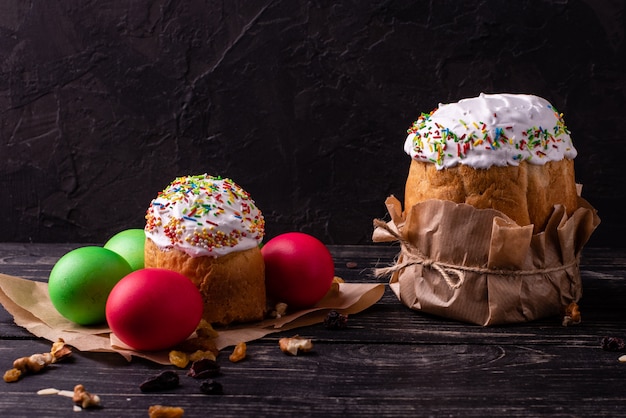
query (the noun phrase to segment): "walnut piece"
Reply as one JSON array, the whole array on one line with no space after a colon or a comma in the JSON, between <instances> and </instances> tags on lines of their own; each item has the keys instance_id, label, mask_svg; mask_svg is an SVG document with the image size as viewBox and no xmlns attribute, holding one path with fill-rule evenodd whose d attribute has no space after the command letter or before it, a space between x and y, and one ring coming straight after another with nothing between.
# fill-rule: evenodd
<instances>
[{"instance_id":1,"label":"walnut piece","mask_svg":"<svg viewBox=\"0 0 626 418\"><path fill-rule=\"evenodd\" d=\"M6 371L3 378L5 382L14 382L20 379L21 376L28 373L37 373L39 372L49 365L63 360L71 355L72 351L65 343L62 338L53 344L50 352L48 353L34 354L30 356L18 358L13 363L13 369Z\"/></svg>"},{"instance_id":2,"label":"walnut piece","mask_svg":"<svg viewBox=\"0 0 626 418\"><path fill-rule=\"evenodd\" d=\"M13 367L24 372L29 372L36 373L40 371L47 366L53 362L53 358L52 354L48 353L44 353L40 354L34 354L28 357L24 357L14 360Z\"/></svg>"},{"instance_id":3,"label":"walnut piece","mask_svg":"<svg viewBox=\"0 0 626 418\"><path fill-rule=\"evenodd\" d=\"M286 303L280 302L276 304L276 305L272 307L268 306L267 313L267 317L269 318L278 319L286 315L288 309L288 305Z\"/></svg>"},{"instance_id":4,"label":"walnut piece","mask_svg":"<svg viewBox=\"0 0 626 418\"><path fill-rule=\"evenodd\" d=\"M581 313L578 304L573 302L566 307L564 315L562 325L564 326L581 324Z\"/></svg>"},{"instance_id":5,"label":"walnut piece","mask_svg":"<svg viewBox=\"0 0 626 418\"><path fill-rule=\"evenodd\" d=\"M229 357L229 360L234 363L244 360L246 356L247 347L245 342L239 342L235 347L232 353Z\"/></svg>"},{"instance_id":6,"label":"walnut piece","mask_svg":"<svg viewBox=\"0 0 626 418\"><path fill-rule=\"evenodd\" d=\"M72 399L74 403L84 409L96 407L100 406L101 402L100 397L91 393L87 392L82 384L79 384L74 387L74 393Z\"/></svg>"},{"instance_id":7,"label":"walnut piece","mask_svg":"<svg viewBox=\"0 0 626 418\"><path fill-rule=\"evenodd\" d=\"M279 346L282 352L292 355L296 355L300 352L307 352L313 349L313 345L311 339L307 339L297 336L289 338L281 338L279 341Z\"/></svg>"},{"instance_id":8,"label":"walnut piece","mask_svg":"<svg viewBox=\"0 0 626 418\"><path fill-rule=\"evenodd\" d=\"M62 338L58 338L57 342L53 343L50 353L53 358L53 363L55 363L63 360L70 356L72 352L71 348L65 344L65 342Z\"/></svg>"}]
</instances>

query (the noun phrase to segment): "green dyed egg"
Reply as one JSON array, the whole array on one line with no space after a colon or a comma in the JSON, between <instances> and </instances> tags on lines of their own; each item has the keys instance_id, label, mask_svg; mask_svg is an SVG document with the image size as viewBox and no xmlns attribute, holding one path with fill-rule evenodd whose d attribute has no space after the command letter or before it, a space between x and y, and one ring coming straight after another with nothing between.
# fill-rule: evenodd
<instances>
[{"instance_id":1,"label":"green dyed egg","mask_svg":"<svg viewBox=\"0 0 626 418\"><path fill-rule=\"evenodd\" d=\"M109 239L103 247L120 254L129 264L134 271L144 268L144 259L145 233L143 229L128 229L118 233Z\"/></svg>"},{"instance_id":2,"label":"green dyed egg","mask_svg":"<svg viewBox=\"0 0 626 418\"><path fill-rule=\"evenodd\" d=\"M69 252L59 259L50 273L48 284L49 295L52 303L60 314L71 321L81 325L93 325L105 322L106 318L105 308L107 299L114 286L124 277L132 272L130 265L122 256L108 249L94 246L88 246L79 248Z\"/></svg>"}]
</instances>

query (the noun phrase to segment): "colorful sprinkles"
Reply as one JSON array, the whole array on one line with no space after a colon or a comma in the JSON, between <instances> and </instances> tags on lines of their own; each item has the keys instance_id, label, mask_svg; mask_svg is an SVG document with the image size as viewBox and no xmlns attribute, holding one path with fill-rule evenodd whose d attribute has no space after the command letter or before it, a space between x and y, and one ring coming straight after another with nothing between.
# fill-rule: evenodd
<instances>
[{"instance_id":1,"label":"colorful sprinkles","mask_svg":"<svg viewBox=\"0 0 626 418\"><path fill-rule=\"evenodd\" d=\"M546 102L547 109L553 114L554 125L549 127L541 126L529 126L520 132L519 127L515 130L512 125L501 125L497 112L487 115L490 122L486 123L482 120L473 120L457 118L449 121L450 126L446 126L439 117L436 121L434 117L439 108L427 113L422 113L407 130L408 137L405 149L413 158L434 163L442 167L446 158L464 160L475 151L496 151L507 147L510 151L510 157L515 162L545 159L551 150L561 147L568 153L576 152L571 144L570 133L563 120L563 114L559 113L553 106Z\"/></svg>"},{"instance_id":2,"label":"colorful sprinkles","mask_svg":"<svg viewBox=\"0 0 626 418\"><path fill-rule=\"evenodd\" d=\"M210 254L224 254L243 244L249 247L256 245L263 240L265 223L263 216L248 193L230 179L205 175L178 177L153 200L147 211L145 231L158 244L167 240L167 246L186 250L193 247L193 255L203 252Z\"/></svg>"}]
</instances>

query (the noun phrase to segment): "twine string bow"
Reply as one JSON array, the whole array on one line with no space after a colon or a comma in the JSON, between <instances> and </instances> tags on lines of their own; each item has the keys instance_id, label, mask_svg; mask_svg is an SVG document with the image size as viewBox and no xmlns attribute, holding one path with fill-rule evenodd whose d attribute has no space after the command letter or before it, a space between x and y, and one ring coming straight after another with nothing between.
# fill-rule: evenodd
<instances>
[{"instance_id":1,"label":"twine string bow","mask_svg":"<svg viewBox=\"0 0 626 418\"><path fill-rule=\"evenodd\" d=\"M374 226L382 228L396 239L405 250L403 253L403 260L396 265L388 267L375 269L376 276L381 277L386 276L410 266L417 265L421 265L426 268L431 268L438 272L451 289L457 289L461 287L465 279L465 272L458 266L438 261L428 258L422 254L420 250L403 237L382 220L374 219Z\"/></svg>"},{"instance_id":2,"label":"twine string bow","mask_svg":"<svg viewBox=\"0 0 626 418\"><path fill-rule=\"evenodd\" d=\"M375 275L378 277L388 276L409 266L418 265L437 271L451 289L457 289L462 286L466 277L465 272L480 273L485 273L494 275L509 276L526 276L540 274L546 274L567 269L578 264L578 259L576 258L569 263L548 268L527 270L507 270L493 269L481 267L458 265L443 262L431 259L422 254L418 248L405 239L385 222L376 218L373 225L384 230L396 239L404 250L402 253L403 258L402 261L393 266L375 269Z\"/></svg>"}]
</instances>

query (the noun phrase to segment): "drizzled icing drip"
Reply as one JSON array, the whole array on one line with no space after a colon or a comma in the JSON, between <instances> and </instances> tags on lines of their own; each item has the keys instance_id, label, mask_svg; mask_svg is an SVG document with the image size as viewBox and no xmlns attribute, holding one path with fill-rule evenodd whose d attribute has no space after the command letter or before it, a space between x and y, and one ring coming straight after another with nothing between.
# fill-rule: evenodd
<instances>
[{"instance_id":1,"label":"drizzled icing drip","mask_svg":"<svg viewBox=\"0 0 626 418\"><path fill-rule=\"evenodd\" d=\"M531 95L499 94L487 95L482 93L479 97L464 99L456 103L440 104L438 108L429 113L422 113L407 131L408 135L405 141L404 150L415 160L433 163L440 169L461 164L484 169L494 166L518 165L522 161L542 165L549 161L558 161L564 158L573 159L577 154L562 116L549 102L542 98Z\"/></svg>"},{"instance_id":2,"label":"drizzled icing drip","mask_svg":"<svg viewBox=\"0 0 626 418\"><path fill-rule=\"evenodd\" d=\"M152 201L146 213L145 233L162 251L174 248L183 251L192 257L203 256L221 256L236 251L241 251L255 247L262 241L264 234L264 218L248 193L230 179L205 175L178 177Z\"/></svg>"}]
</instances>

